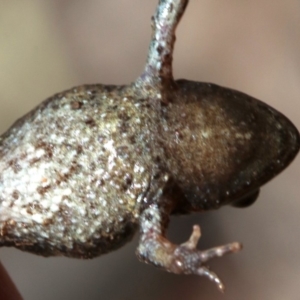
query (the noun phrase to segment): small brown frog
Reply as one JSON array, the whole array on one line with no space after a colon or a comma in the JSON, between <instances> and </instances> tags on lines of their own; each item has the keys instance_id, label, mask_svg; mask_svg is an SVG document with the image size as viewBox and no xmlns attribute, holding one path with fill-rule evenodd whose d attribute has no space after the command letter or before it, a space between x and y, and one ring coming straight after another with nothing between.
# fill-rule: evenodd
<instances>
[{"instance_id":1,"label":"small brown frog","mask_svg":"<svg viewBox=\"0 0 300 300\"><path fill-rule=\"evenodd\" d=\"M148 58L143 74L133 83L127 86L85 85L60 93L48 99L15 123L0 139L0 246L15 246L23 250L46 256L59 255L82 258L91 258L118 248L127 242L139 227L140 237L137 253L139 259L173 273L204 275L216 283L221 291L225 287L217 276L204 265L209 259L240 250L242 245L234 243L202 251L195 249L201 232L199 226L195 225L190 240L180 245L172 244L165 235L170 215L215 209L227 204L243 207L252 204L258 196L259 188L289 165L299 151L300 140L298 131L286 117L262 102L242 93L212 84L172 79L172 56L175 39L175 29L187 5L188 0L160 0L157 10L152 20L153 32Z\"/></svg>"}]
</instances>

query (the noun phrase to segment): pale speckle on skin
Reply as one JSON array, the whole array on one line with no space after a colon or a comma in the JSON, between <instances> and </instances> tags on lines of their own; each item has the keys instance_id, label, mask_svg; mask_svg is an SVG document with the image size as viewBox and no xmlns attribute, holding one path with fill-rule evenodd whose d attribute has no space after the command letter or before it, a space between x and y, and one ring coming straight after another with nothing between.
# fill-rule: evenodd
<instances>
[{"instance_id":1,"label":"pale speckle on skin","mask_svg":"<svg viewBox=\"0 0 300 300\"><path fill-rule=\"evenodd\" d=\"M201 131L201 133L203 137L204 138L208 138L210 136L210 132L208 131Z\"/></svg>"}]
</instances>

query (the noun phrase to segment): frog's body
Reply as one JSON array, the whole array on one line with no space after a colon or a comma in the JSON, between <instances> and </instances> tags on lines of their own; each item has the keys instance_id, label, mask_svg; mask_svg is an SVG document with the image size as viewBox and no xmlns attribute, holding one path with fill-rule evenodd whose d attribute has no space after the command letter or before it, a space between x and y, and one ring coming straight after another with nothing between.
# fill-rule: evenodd
<instances>
[{"instance_id":1,"label":"frog's body","mask_svg":"<svg viewBox=\"0 0 300 300\"><path fill-rule=\"evenodd\" d=\"M258 190L260 186L270 180L291 162L299 150L299 134L297 130L289 120L281 114L264 103L245 94L212 84L200 83L183 80L177 81L178 91L173 103L163 109L165 121L163 126L168 128L168 142L166 148L166 153L168 169L172 174L186 197L186 204L190 205L189 210L201 210L217 208L225 204L235 204L240 199Z\"/></svg>"},{"instance_id":2,"label":"frog's body","mask_svg":"<svg viewBox=\"0 0 300 300\"><path fill-rule=\"evenodd\" d=\"M0 210L1 232L5 234L2 243L18 244L20 248L33 251L45 255L64 254L69 256L92 257L109 251L121 245L131 236L138 224L139 208L141 202L148 192L155 165L153 159L158 151L152 136L157 136L157 114L145 105L145 99L140 99L126 87L93 85L80 87L58 94L47 100L33 111L21 119L1 138L0 151L1 156L0 165L1 181L0 185L1 205Z\"/></svg>"},{"instance_id":3,"label":"frog's body","mask_svg":"<svg viewBox=\"0 0 300 300\"><path fill-rule=\"evenodd\" d=\"M187 212L213 209L225 204L231 204L255 190L282 170L297 153L299 146L299 133L286 118L265 104L244 94L210 84L182 81L178 81L169 93L168 103L160 104L160 99L153 100L151 104L135 88L95 85L78 87L56 95L16 122L8 132L1 137L0 149L1 199L0 215L1 243L7 245L11 244L25 250L37 252L43 255L63 255L79 257L92 257L119 247L130 238L139 224L141 211L161 192L165 193L172 211ZM198 96L191 97L191 93Z\"/></svg>"},{"instance_id":4,"label":"frog's body","mask_svg":"<svg viewBox=\"0 0 300 300\"><path fill-rule=\"evenodd\" d=\"M155 30L145 71L133 84L126 86L87 85L75 88L52 97L15 123L0 139L0 245L12 246L46 256L55 255L89 258L108 252L123 245L139 226L141 235L137 253L139 258L174 273L205 275L217 283L220 289L224 288L217 276L202 264L213 257L240 250L241 244L233 243L204 251L197 250L196 245L200 235L199 227L195 225L190 240L182 245L175 245L166 239L165 232L170 214L214 209L226 204L245 207L257 198L260 186L275 176L289 164L298 152L300 143L298 131L288 119L264 103L242 93L210 84L182 80L173 81L171 69L171 54L173 49L175 28L188 0L161 0L153 22Z\"/></svg>"}]
</instances>

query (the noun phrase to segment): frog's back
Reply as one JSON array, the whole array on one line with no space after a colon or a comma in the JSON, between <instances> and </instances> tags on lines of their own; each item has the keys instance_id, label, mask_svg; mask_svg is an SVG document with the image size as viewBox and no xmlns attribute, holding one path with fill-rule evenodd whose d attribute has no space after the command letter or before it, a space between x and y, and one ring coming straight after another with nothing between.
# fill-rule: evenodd
<instances>
[{"instance_id":1,"label":"frog's back","mask_svg":"<svg viewBox=\"0 0 300 300\"><path fill-rule=\"evenodd\" d=\"M137 201L147 192L150 171L141 152L145 150L137 140L149 140L145 126L147 120L137 116L139 107L132 102L128 91L121 87L95 85L75 88L52 97L13 125L1 138L0 151L0 228L1 232L0 245L19 245L23 249L46 255L60 254L83 257L94 256L118 247L131 237L136 227L135 207ZM143 127L143 134L140 133L139 127Z\"/></svg>"},{"instance_id":2,"label":"frog's back","mask_svg":"<svg viewBox=\"0 0 300 300\"><path fill-rule=\"evenodd\" d=\"M294 158L298 152L300 143L299 132L287 118L266 104L243 93L209 83L199 83L183 80L177 81L178 90L167 112L166 122L171 129L168 134L169 153L175 157L171 162L170 167L173 171L173 175L182 189L193 210L216 208L224 204L231 203L250 193L256 193L260 186L270 180L286 167Z\"/></svg>"}]
</instances>

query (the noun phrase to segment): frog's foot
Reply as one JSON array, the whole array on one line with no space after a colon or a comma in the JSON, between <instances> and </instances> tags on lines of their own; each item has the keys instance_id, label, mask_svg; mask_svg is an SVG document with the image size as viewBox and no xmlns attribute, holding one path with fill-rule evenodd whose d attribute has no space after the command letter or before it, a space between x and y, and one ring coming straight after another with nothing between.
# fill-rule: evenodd
<instances>
[{"instance_id":1,"label":"frog's foot","mask_svg":"<svg viewBox=\"0 0 300 300\"><path fill-rule=\"evenodd\" d=\"M196 249L197 244L200 237L200 227L196 224L193 228L193 231L188 241L180 245L174 245L162 235L155 231L155 226L144 233L141 237L140 243L137 250L137 255L142 261L153 264L167 271L177 274L188 274L203 275L207 277L217 285L220 291L224 292L224 285L215 273L209 270L207 266L203 264L214 257L220 257L225 254L238 252L242 248L241 244L236 242L202 251Z\"/></svg>"}]
</instances>

